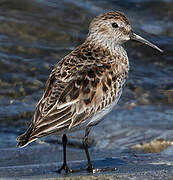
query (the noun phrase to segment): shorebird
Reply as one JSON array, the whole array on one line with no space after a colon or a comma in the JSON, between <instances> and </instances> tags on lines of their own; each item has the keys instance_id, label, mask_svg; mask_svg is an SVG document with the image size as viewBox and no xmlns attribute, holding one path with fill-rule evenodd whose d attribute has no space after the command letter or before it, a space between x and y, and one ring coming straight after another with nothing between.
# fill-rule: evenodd
<instances>
[{"instance_id":1,"label":"shorebird","mask_svg":"<svg viewBox=\"0 0 173 180\"><path fill-rule=\"evenodd\" d=\"M108 114L117 103L121 95L123 87L128 76L129 63L127 54L122 44L129 40L135 40L147 45L161 52L163 51L155 45L134 33L126 16L120 12L107 12L94 18L90 24L89 28L89 32L86 39L83 44L82 44L58 62L52 71L47 81L45 90L41 98L36 107L35 113L29 127L24 134L17 137L18 147L23 147L39 138L52 134L62 135L63 149L63 165L58 171L60 174L63 169L66 173L73 171L67 166L66 155L67 133L79 130L85 129L85 135L83 139L83 143L88 162L88 166L87 170L90 172L95 172L90 159L87 142L88 136L91 128L99 123L107 113Z\"/></svg>"}]
</instances>

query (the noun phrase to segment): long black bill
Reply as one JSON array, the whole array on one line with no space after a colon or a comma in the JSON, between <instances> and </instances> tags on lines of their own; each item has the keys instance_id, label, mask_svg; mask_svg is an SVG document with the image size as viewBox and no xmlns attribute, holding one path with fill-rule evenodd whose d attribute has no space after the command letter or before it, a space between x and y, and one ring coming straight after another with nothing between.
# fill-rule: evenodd
<instances>
[{"instance_id":1,"label":"long black bill","mask_svg":"<svg viewBox=\"0 0 173 180\"><path fill-rule=\"evenodd\" d=\"M147 40L146 40L140 36L136 34L133 32L131 32L130 37L132 40L135 40L147 45L161 52L163 52L163 50L162 50L158 47Z\"/></svg>"}]
</instances>

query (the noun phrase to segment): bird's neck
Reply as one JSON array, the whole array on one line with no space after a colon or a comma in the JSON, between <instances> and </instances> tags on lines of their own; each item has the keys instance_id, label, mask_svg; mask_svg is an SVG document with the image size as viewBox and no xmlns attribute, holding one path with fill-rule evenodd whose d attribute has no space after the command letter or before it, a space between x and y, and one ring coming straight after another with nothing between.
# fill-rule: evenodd
<instances>
[{"instance_id":1,"label":"bird's neck","mask_svg":"<svg viewBox=\"0 0 173 180\"><path fill-rule=\"evenodd\" d=\"M98 39L100 38L96 39L98 38L93 39L92 36L88 36L88 37L85 43L88 44L94 48L98 48L98 47L103 51L107 51L105 52L109 53L110 56L117 56L124 59L124 58L127 59L128 62L128 57L126 52L123 46L122 45L112 41L113 40L108 41L105 37L105 39Z\"/></svg>"},{"instance_id":2,"label":"bird's neck","mask_svg":"<svg viewBox=\"0 0 173 180\"><path fill-rule=\"evenodd\" d=\"M123 46L122 45L118 45L118 44L114 46L112 50L113 53L119 56L121 56L128 59L127 53L126 52Z\"/></svg>"}]
</instances>

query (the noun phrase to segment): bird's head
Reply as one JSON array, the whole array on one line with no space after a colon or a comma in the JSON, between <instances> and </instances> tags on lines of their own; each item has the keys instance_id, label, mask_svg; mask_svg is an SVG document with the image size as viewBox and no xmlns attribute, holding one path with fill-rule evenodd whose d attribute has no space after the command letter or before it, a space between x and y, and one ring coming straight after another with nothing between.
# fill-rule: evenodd
<instances>
[{"instance_id":1,"label":"bird's head","mask_svg":"<svg viewBox=\"0 0 173 180\"><path fill-rule=\"evenodd\" d=\"M162 50L155 45L150 42L146 40L140 36L134 33L128 19L127 18L123 13L117 12L108 12L103 14L102 14L93 19L90 25L89 30L88 38L104 46L112 47L112 48L116 46L116 45L120 45L129 40L135 40L147 45L158 50L162 52Z\"/></svg>"}]
</instances>

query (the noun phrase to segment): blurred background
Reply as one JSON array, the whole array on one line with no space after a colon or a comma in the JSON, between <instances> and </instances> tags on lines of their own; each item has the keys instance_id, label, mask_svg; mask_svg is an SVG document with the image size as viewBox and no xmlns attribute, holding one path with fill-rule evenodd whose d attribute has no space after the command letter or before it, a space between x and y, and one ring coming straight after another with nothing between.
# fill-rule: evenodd
<instances>
[{"instance_id":1,"label":"blurred background","mask_svg":"<svg viewBox=\"0 0 173 180\"><path fill-rule=\"evenodd\" d=\"M129 78L121 98L118 104L108 116L97 126L91 131L90 140L91 150L96 151L107 151L122 152L134 149L146 152L159 152L172 144L173 134L173 30L173 0L126 0L122 1L114 0L85 0L36 0L32 1L24 0L0 0L0 150L5 149L15 148L16 144L16 137L25 131L27 126L31 119L34 111L35 106L42 94L49 74L54 65L63 57L84 41L88 32L88 26L92 18L101 13L108 11L122 11L128 16L135 32L154 43L164 50L164 53L160 53L151 48L132 41L125 44L125 47L128 53L131 68ZM79 148L84 132L79 132L68 135L71 147ZM49 136L31 144L30 147L35 146L41 143L46 144L57 144L61 142L61 137L53 136ZM155 146L155 143L159 148L153 148L143 149L144 146Z\"/></svg>"}]
</instances>

